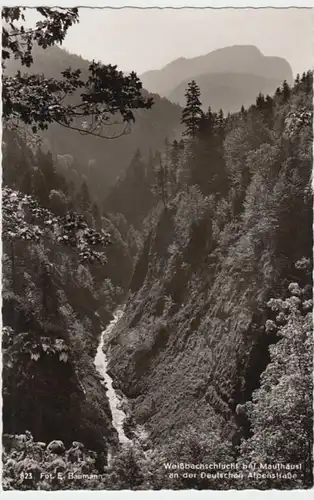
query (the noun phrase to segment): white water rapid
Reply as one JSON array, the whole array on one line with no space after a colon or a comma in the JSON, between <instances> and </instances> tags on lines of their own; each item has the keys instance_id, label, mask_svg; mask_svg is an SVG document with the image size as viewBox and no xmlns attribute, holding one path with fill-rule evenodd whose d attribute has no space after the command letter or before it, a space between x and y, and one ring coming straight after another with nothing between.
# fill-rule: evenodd
<instances>
[{"instance_id":1,"label":"white water rapid","mask_svg":"<svg viewBox=\"0 0 314 500\"><path fill-rule=\"evenodd\" d=\"M106 386L106 391L112 415L112 423L118 434L119 443L122 445L132 445L132 441L125 434L123 425L126 415L122 409L121 411L121 405L122 401L117 394L112 384L112 379L107 372L108 366L108 361L103 349L105 340L110 334L118 320L123 316L123 309L117 309L114 313L114 317L105 330L102 332L96 355L94 362L95 367L98 373L103 379L102 384ZM111 453L109 451L110 456L111 458Z\"/></svg>"}]
</instances>

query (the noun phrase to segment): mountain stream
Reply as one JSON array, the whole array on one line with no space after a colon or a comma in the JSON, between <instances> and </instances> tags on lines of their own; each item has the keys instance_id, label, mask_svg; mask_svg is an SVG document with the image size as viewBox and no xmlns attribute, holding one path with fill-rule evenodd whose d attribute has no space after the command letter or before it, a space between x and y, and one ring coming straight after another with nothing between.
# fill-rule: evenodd
<instances>
[{"instance_id":1,"label":"mountain stream","mask_svg":"<svg viewBox=\"0 0 314 500\"><path fill-rule=\"evenodd\" d=\"M101 334L100 340L94 362L96 370L102 379L101 383L106 387L106 391L112 415L112 425L116 430L118 435L119 443L124 446L133 446L133 440L129 439L125 434L123 425L127 416L125 412L121 407L124 402L124 398L123 398L117 394L113 386L113 381L107 371L108 369L108 362L107 357L104 351L104 345L105 341L112 331L117 322L123 317L123 309L119 308L114 312L114 317L105 330ZM134 435L140 441L147 439L147 434L142 426L137 426ZM111 460L112 456L112 451L108 450L108 464Z\"/></svg>"}]
</instances>

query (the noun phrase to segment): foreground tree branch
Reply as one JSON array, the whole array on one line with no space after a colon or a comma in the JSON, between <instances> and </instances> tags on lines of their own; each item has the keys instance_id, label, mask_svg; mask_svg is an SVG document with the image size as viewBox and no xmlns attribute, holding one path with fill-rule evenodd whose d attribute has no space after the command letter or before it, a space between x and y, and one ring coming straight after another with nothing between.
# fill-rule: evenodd
<instances>
[{"instance_id":1,"label":"foreground tree branch","mask_svg":"<svg viewBox=\"0 0 314 500\"><path fill-rule=\"evenodd\" d=\"M83 79L81 69L73 70L69 68L62 72L60 79L48 78L38 74L28 75L17 72L15 76L3 76L3 121L9 127L18 122L24 123L35 133L46 130L51 123L57 123L67 128L86 134L109 139L115 139L129 132L129 124L135 121L134 109L150 109L154 99L144 97L142 93L142 83L134 72L126 76L114 66L101 64L93 61L88 68L88 76ZM36 8L45 20L37 22L35 29L26 30L24 25L17 25L17 22L25 21L25 8L4 8L2 12L2 18L6 24L2 31L2 64L4 68L4 61L13 57L20 60L22 66L30 67L33 62L32 50L35 44L45 49L57 43L62 44L69 27L78 22L78 9L46 8ZM116 125L117 130L109 136L106 129L109 125ZM111 121L114 116L115 121Z\"/></svg>"}]
</instances>

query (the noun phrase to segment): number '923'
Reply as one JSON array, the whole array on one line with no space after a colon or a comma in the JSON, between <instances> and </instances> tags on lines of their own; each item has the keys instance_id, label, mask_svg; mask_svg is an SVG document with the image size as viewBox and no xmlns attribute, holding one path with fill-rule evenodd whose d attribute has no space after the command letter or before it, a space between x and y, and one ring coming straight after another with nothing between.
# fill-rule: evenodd
<instances>
[{"instance_id":1,"label":"number '923'","mask_svg":"<svg viewBox=\"0 0 314 500\"><path fill-rule=\"evenodd\" d=\"M21 472L20 475L20 479L25 480L33 479L33 477L32 472Z\"/></svg>"}]
</instances>

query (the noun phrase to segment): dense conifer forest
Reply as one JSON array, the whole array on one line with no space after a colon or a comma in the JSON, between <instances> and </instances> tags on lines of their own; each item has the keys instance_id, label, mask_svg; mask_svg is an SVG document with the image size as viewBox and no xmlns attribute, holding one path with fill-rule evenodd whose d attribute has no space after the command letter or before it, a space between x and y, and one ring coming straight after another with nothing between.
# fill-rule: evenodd
<instances>
[{"instance_id":1,"label":"dense conifer forest","mask_svg":"<svg viewBox=\"0 0 314 500\"><path fill-rule=\"evenodd\" d=\"M312 213L313 71L298 75L292 84L284 80L272 95L257 94L255 102L232 113L205 107L197 80L192 78L185 88L185 105L181 107L143 90L136 74L124 75L114 67L87 62L77 56L77 64L68 72L63 60L58 70L40 76L31 55L47 50L54 61L71 57L55 46L78 19L78 9L38 9L44 23L31 34L19 32L26 45L19 45L11 32L23 18L23 8L5 8L1 16L10 26L3 29L3 66L7 66L3 82L2 213L3 488L7 490L114 489L304 489L313 487L313 462ZM108 362L106 371L113 381L111 391L94 361L103 331L103 354ZM123 137L111 141L106 137L110 120L119 117ZM112 164L110 174L99 172L119 149L116 183ZM112 393L117 397L123 417L119 433ZM97 158L88 156L87 141L97 141ZM24 77L16 63L31 71Z\"/></svg>"}]
</instances>

